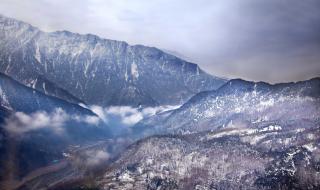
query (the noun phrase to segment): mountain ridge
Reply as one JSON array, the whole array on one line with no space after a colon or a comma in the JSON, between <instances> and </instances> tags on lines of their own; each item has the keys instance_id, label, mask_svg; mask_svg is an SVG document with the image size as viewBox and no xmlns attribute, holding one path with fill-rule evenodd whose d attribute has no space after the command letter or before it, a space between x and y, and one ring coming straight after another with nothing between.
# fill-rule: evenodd
<instances>
[{"instance_id":1,"label":"mountain ridge","mask_svg":"<svg viewBox=\"0 0 320 190\"><path fill-rule=\"evenodd\" d=\"M42 167L49 165L56 159L60 160L64 159L63 153L69 149L67 148L74 144L81 145L111 138L113 134L110 127L102 122L102 120L92 111L77 104L66 101L53 96L50 96L22 84L8 76L0 73L0 164L0 183L5 180L5 176L10 176L11 172L20 177L24 176L36 169ZM12 154L18 163L15 169L10 167L10 159L12 159Z\"/></svg>"},{"instance_id":2,"label":"mountain ridge","mask_svg":"<svg viewBox=\"0 0 320 190\"><path fill-rule=\"evenodd\" d=\"M94 104L104 106L112 105L149 106L153 106L167 104L181 104L193 95L201 91L216 89L226 81L210 75L200 69L198 65L182 60L175 56L168 54L157 48L140 45L130 45L126 42L113 40L104 39L92 34L83 35L66 31L59 31L46 33L26 23L4 17L0 17L0 23L2 27L0 31L0 36L4 39L0 44L1 53L0 56L0 71L29 86L31 82L36 80L37 76L44 76L47 80L59 85L59 87L67 91L80 100L88 104Z\"/></svg>"},{"instance_id":3,"label":"mountain ridge","mask_svg":"<svg viewBox=\"0 0 320 190\"><path fill-rule=\"evenodd\" d=\"M175 133L181 130L182 133L195 132L203 130L214 129L231 125L236 121L249 124L256 121L260 122L264 121L272 122L272 119L286 123L290 121L300 122L301 119L306 118L316 121L316 113L320 113L319 107L320 95L320 78L313 78L309 80L292 83L283 83L271 85L267 83L261 82L256 83L239 79L231 80L216 90L201 92L191 98L180 107L165 114L158 114L142 120L133 127L137 133L142 130L164 132L168 130Z\"/></svg>"},{"instance_id":4,"label":"mountain ridge","mask_svg":"<svg viewBox=\"0 0 320 190\"><path fill-rule=\"evenodd\" d=\"M94 112L77 104L66 101L57 97L48 95L42 92L24 85L10 77L2 73L0 73L0 92L1 90L0 97L0 101L1 99L0 106L4 106L8 109L12 111L23 111L28 113L28 112L34 112L40 110L52 111L52 109L50 110L45 108L45 105L44 107L36 106L36 108L31 108L31 110L29 111L26 108L30 107L28 106L22 106L16 105L18 106L11 107L10 102L6 102L3 100L5 99L9 99L18 94L19 93L14 93L13 90L19 90L20 88L25 90L26 92L32 94L29 92L31 92L37 96L46 98L49 100L51 100L67 104L76 109L84 110L87 114L98 117ZM6 85L16 86L20 86L18 88L14 87L15 88L11 87L7 88L8 87L2 87ZM9 104L7 108L6 105L2 105L1 103L10 103ZM6 92L6 89L10 90L12 92ZM15 103L19 103L19 101L16 101ZM25 97L28 94L24 94ZM54 109L57 106L53 106ZM15 102L14 101L10 101L13 103Z\"/></svg>"}]
</instances>

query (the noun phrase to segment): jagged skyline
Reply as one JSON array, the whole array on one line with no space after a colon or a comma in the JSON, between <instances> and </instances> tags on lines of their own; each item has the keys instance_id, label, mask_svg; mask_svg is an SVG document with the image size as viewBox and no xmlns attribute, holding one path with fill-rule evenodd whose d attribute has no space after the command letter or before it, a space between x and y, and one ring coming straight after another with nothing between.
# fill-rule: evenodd
<instances>
[{"instance_id":1,"label":"jagged skyline","mask_svg":"<svg viewBox=\"0 0 320 190\"><path fill-rule=\"evenodd\" d=\"M4 15L25 21L45 31L68 30L72 32L96 34L104 38L127 41L131 44L141 44L157 47L168 51L188 60L198 64L211 74L233 78L241 78L258 81L266 81L271 83L304 80L318 76L320 72L320 24L319 2L315 0L301 1L276 0L266 1L255 1L251 0L239 1L211 1L207 0L195 1L150 1L140 0L136 1L114 0L105 1L89 0L78 3L72 0L64 1L37 1L19 2L15 0L5 0L1 2L0 13Z\"/></svg>"}]
</instances>

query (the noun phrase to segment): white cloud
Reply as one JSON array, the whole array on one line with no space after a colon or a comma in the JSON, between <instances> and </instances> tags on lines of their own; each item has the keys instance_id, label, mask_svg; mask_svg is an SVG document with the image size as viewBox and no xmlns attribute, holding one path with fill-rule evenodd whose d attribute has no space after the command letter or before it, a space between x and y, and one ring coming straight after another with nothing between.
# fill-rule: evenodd
<instances>
[{"instance_id":1,"label":"white cloud","mask_svg":"<svg viewBox=\"0 0 320 190\"><path fill-rule=\"evenodd\" d=\"M141 108L135 108L128 106L113 106L104 108L94 105L96 106L91 106L91 110L99 116L103 121L111 126L122 126L129 127L134 125L143 119L147 117L149 117L157 113L169 110L178 108L180 106L168 106L148 107L140 109Z\"/></svg>"},{"instance_id":2,"label":"white cloud","mask_svg":"<svg viewBox=\"0 0 320 190\"><path fill-rule=\"evenodd\" d=\"M87 116L84 118L84 122L89 124L96 125L100 123L100 118L95 116Z\"/></svg>"},{"instance_id":3,"label":"white cloud","mask_svg":"<svg viewBox=\"0 0 320 190\"><path fill-rule=\"evenodd\" d=\"M100 121L100 117L85 115L87 116L71 115L67 114L62 108L56 108L53 112L49 113L44 111L39 111L29 114L21 112L15 112L13 115L6 119L4 128L12 134L16 135L25 133L41 129L48 128L54 132L61 135L64 131L63 126L69 121L73 120L91 125L97 125Z\"/></svg>"},{"instance_id":4,"label":"white cloud","mask_svg":"<svg viewBox=\"0 0 320 190\"><path fill-rule=\"evenodd\" d=\"M100 118L96 116L91 116L89 115L85 116L73 115L69 118L75 120L79 122L85 123L91 125L98 125L101 121L101 119Z\"/></svg>"},{"instance_id":5,"label":"white cloud","mask_svg":"<svg viewBox=\"0 0 320 190\"><path fill-rule=\"evenodd\" d=\"M69 116L60 108L59 108L55 110L50 114L46 113L48 112L40 111L36 112L28 115L22 112L17 112L7 119L6 122L5 129L11 133L14 134L19 134L41 129L45 128L49 128L53 130L55 132L59 134L63 132L63 128L62 127L67 120L69 120Z\"/></svg>"},{"instance_id":6,"label":"white cloud","mask_svg":"<svg viewBox=\"0 0 320 190\"><path fill-rule=\"evenodd\" d=\"M85 152L86 160L86 164L89 166L96 166L100 164L105 161L107 161L110 157L109 153L103 150L89 150Z\"/></svg>"},{"instance_id":7,"label":"white cloud","mask_svg":"<svg viewBox=\"0 0 320 190\"><path fill-rule=\"evenodd\" d=\"M102 107L95 105L93 107L92 105L90 109L95 113L102 119L105 121L106 117L104 109Z\"/></svg>"},{"instance_id":8,"label":"white cloud","mask_svg":"<svg viewBox=\"0 0 320 190\"><path fill-rule=\"evenodd\" d=\"M136 124L138 122L143 119L143 115L139 112L135 114L132 114L129 116L123 118L123 122L124 124L129 126L132 125Z\"/></svg>"}]
</instances>

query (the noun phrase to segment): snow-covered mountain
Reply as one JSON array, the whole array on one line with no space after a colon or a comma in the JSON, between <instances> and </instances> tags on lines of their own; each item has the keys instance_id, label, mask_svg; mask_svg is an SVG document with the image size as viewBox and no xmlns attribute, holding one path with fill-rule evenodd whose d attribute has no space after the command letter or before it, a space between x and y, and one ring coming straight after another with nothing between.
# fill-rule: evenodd
<instances>
[{"instance_id":1,"label":"snow-covered mountain","mask_svg":"<svg viewBox=\"0 0 320 190\"><path fill-rule=\"evenodd\" d=\"M139 45L129 45L125 42L103 39L92 34L82 35L66 31L44 32L26 23L0 15L0 187L7 189L92 189L147 189L151 190L186 189L320 189L320 77L305 81L272 85L264 82L252 82L236 79L228 81L210 75L201 70L196 64L190 63L156 48ZM117 136L111 134L112 126L106 126L104 122L110 119L133 120L144 117L152 112L149 116ZM183 105L176 109L159 112L155 110L170 104ZM112 112L102 106L123 105L122 109L114 108L112 117L102 117ZM84 104L93 105L92 109L100 113L103 121ZM156 108L143 107L161 105ZM138 106L133 108L127 106Z\"/></svg>"},{"instance_id":2,"label":"snow-covered mountain","mask_svg":"<svg viewBox=\"0 0 320 190\"><path fill-rule=\"evenodd\" d=\"M230 81L217 90L199 93L178 109L161 113L144 120L135 126L136 132L141 135L141 130L144 136L152 134L166 133L145 138L131 145L113 164L106 168L104 175L96 178L96 185L100 189L218 189L320 189L320 172L319 168L320 158L320 130L320 77L306 81L272 85L260 82L256 83L237 79Z\"/></svg>"},{"instance_id":3,"label":"snow-covered mountain","mask_svg":"<svg viewBox=\"0 0 320 190\"><path fill-rule=\"evenodd\" d=\"M320 106L320 78L316 78L311 80L294 83L287 83L272 85L263 82L255 83L237 79L231 80L217 90L199 93L193 97L181 107L175 110L168 112L159 114L141 121L134 127L137 132L146 130L152 133L166 132L183 133L193 133L198 131L213 130L218 128L229 127L238 124L245 126L254 125L258 123L277 122L281 125L291 123L291 125L299 125L298 123L302 121L309 121L312 126L319 124Z\"/></svg>"},{"instance_id":4,"label":"snow-covered mountain","mask_svg":"<svg viewBox=\"0 0 320 190\"><path fill-rule=\"evenodd\" d=\"M306 130L300 129L282 129L276 126L266 125L264 129L258 130L238 127L211 132L204 132L187 135L169 135L155 136L141 140L129 147L111 166L107 167L104 175L96 179L98 189L177 189L186 190L201 189L205 190L214 189L248 189L252 190L259 189L320 189L320 178L319 161L320 151L319 142L320 138L319 127Z\"/></svg>"},{"instance_id":5,"label":"snow-covered mountain","mask_svg":"<svg viewBox=\"0 0 320 190\"><path fill-rule=\"evenodd\" d=\"M225 80L207 74L195 64L187 62L156 48L139 45L130 46L125 42L103 39L91 34L82 35L65 31L46 33L26 23L0 15L0 71L26 85L51 95L66 99L73 102L81 100L88 104L94 104L102 106L115 105L129 105L133 106L144 105L152 106L163 104L175 104L183 103L193 95L203 91L216 89L224 84ZM46 90L50 82L51 86L53 90ZM71 94L66 95L60 91L66 91Z\"/></svg>"},{"instance_id":6,"label":"snow-covered mountain","mask_svg":"<svg viewBox=\"0 0 320 190\"><path fill-rule=\"evenodd\" d=\"M306 81L272 85L265 83L255 83L238 79L230 81L217 90L199 93L178 109L164 112L143 121L138 126L147 131L146 135L161 133L170 133L165 135L158 135L145 138L133 143L127 149L117 148L121 152L120 156L115 155L105 163L104 168L100 168L98 172L83 178L70 186L84 188L90 180L90 186L99 189L319 189L320 173L319 167L320 159L319 135L320 85L320 79L316 78ZM71 164L67 169L63 168L26 182L27 189L34 189L45 188L49 182L57 185L55 189L70 188L69 184L65 187L69 175L84 172ZM105 156L111 147L99 145L97 152ZM33 154L34 148L24 141L27 146L24 150L22 156ZM51 148L46 154L50 158L62 159L56 154L55 148ZM69 162L75 165L80 165L75 151ZM84 148L85 152L93 153L89 146ZM110 142L117 145L118 140ZM6 115L6 109L0 113ZM41 146L37 150L43 150ZM87 160L86 155L82 159ZM69 181L75 179L70 177Z\"/></svg>"}]
</instances>

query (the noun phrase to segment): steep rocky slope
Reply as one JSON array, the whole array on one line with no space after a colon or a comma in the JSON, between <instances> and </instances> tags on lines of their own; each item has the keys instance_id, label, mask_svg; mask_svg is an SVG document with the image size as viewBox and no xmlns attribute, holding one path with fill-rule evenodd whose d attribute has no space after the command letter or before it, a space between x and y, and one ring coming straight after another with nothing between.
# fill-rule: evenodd
<instances>
[{"instance_id":1,"label":"steep rocky slope","mask_svg":"<svg viewBox=\"0 0 320 190\"><path fill-rule=\"evenodd\" d=\"M155 48L138 45L131 46L124 42L104 39L90 34L82 35L65 31L46 33L26 23L0 16L0 71L29 86L49 94L74 102L75 98L83 101L88 104L94 104L102 106L115 105L127 105L136 106L143 105L150 106L166 104L178 104L184 102L193 95L204 90L212 90L218 88L226 81L210 75L201 70L196 64L190 63ZM45 90L49 83L56 88L68 91L72 96L61 95L61 90Z\"/></svg>"}]
</instances>

